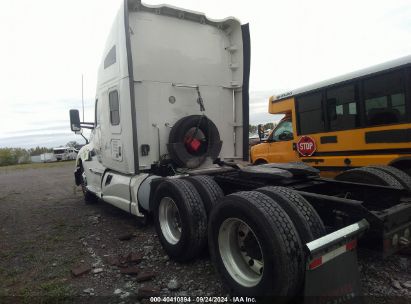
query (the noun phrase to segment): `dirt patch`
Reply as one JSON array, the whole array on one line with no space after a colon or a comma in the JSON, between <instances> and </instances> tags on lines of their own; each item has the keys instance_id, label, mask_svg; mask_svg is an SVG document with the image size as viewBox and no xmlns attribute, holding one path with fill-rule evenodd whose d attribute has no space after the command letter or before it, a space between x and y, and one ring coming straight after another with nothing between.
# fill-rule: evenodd
<instances>
[{"instance_id":1,"label":"dirt patch","mask_svg":"<svg viewBox=\"0 0 411 304\"><path fill-rule=\"evenodd\" d=\"M154 289L165 295L227 295L207 256L187 264L178 264L168 259L159 242L153 227L137 228L134 217L104 202L88 205L84 203L80 188L74 187L73 162L42 165L37 167L0 169L0 296L19 296L23 299L31 299L35 296L43 297L68 296L102 296L113 301L126 301L128 297L138 294L138 290L144 291ZM82 265L90 265L91 269L83 274L75 277L71 270ZM133 260L121 265L109 262L120 257ZM178 288L172 291L166 286L173 280L177 281ZM138 273L128 274L123 266L138 268Z\"/></svg>"},{"instance_id":2,"label":"dirt patch","mask_svg":"<svg viewBox=\"0 0 411 304\"><path fill-rule=\"evenodd\" d=\"M170 261L161 247L153 227L137 228L134 217L103 202L90 205L85 204L80 189L74 186L73 162L58 163L0 168L0 296L19 296L22 302L31 303L35 298L43 300L65 297L70 302L76 302L80 299L108 299L110 303L130 301L139 294L159 294L169 296L226 296L227 292L222 285L206 254L192 263L180 264ZM371 253L360 252L360 267L364 294L368 295L409 297L411 293L411 268L410 259L408 255L395 256L383 261ZM77 275L73 276L73 269L82 270Z\"/></svg>"}]
</instances>

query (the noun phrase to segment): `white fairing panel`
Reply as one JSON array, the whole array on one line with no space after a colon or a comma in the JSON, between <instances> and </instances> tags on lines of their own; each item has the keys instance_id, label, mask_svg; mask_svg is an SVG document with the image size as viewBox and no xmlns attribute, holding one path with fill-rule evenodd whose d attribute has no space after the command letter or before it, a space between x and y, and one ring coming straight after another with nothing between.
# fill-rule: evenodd
<instances>
[{"instance_id":1,"label":"white fairing panel","mask_svg":"<svg viewBox=\"0 0 411 304\"><path fill-rule=\"evenodd\" d=\"M131 6L129 16L131 49L133 65L136 116L139 152L139 169L147 169L162 157L167 157L167 146L170 129L176 121L188 115L201 114L197 99L197 92L194 88L178 87L178 85L199 86L206 110L204 114L213 121L218 128L223 145L219 158L242 158L242 105L243 51L241 25L236 19L229 19L219 22L213 22L205 19L203 15L167 7L150 8L138 5ZM150 152L146 157L141 154L141 145L150 145Z\"/></svg>"},{"instance_id":2,"label":"white fairing panel","mask_svg":"<svg viewBox=\"0 0 411 304\"><path fill-rule=\"evenodd\" d=\"M130 90L128 77L125 24L124 13L124 6L122 6L113 24L112 29L108 37L103 55L103 59L99 69L97 90L97 94L96 98L98 103L96 114L97 125L94 131L95 137L96 154L100 156L101 163L106 167L127 174L134 173L134 162L132 132ZM113 126L110 116L110 93L117 91L118 97L119 123Z\"/></svg>"}]
</instances>

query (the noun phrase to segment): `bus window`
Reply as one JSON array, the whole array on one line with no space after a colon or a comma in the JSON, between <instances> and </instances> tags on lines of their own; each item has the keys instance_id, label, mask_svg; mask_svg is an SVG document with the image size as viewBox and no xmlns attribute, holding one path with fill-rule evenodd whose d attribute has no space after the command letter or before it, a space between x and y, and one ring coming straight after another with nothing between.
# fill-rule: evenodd
<instances>
[{"instance_id":1,"label":"bus window","mask_svg":"<svg viewBox=\"0 0 411 304\"><path fill-rule=\"evenodd\" d=\"M333 131L338 130L352 129L359 126L359 117L357 109L357 102L355 94L355 85L353 84L347 85L327 90L327 110L329 125L329 130Z\"/></svg>"},{"instance_id":2,"label":"bus window","mask_svg":"<svg viewBox=\"0 0 411 304\"><path fill-rule=\"evenodd\" d=\"M397 71L371 78L364 81L364 99L367 123L367 125L376 125L391 124L403 122L406 120L405 102L404 81L402 71Z\"/></svg>"},{"instance_id":3,"label":"bus window","mask_svg":"<svg viewBox=\"0 0 411 304\"><path fill-rule=\"evenodd\" d=\"M298 114L299 130L302 135L314 133L324 132L324 116L322 113L322 92L310 94L302 96L297 99L298 107Z\"/></svg>"}]
</instances>

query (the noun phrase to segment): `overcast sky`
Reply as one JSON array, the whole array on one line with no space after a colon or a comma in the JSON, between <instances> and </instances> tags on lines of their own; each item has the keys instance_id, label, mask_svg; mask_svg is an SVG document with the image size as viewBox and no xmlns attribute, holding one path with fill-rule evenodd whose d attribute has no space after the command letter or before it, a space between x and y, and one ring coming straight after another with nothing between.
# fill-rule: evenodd
<instances>
[{"instance_id":1,"label":"overcast sky","mask_svg":"<svg viewBox=\"0 0 411 304\"><path fill-rule=\"evenodd\" d=\"M292 89L396 58L411 54L411 0L346 0L342 1L318 0L261 0L257 1L225 0L167 0L168 4L203 12L210 18L238 17L243 23L250 23L252 51L251 80L251 122L256 123L274 121L279 118L267 114L269 96L288 89ZM84 141L79 137L69 132L68 109L81 107L81 75L84 74L84 94L86 105L86 120L92 120L97 71L106 37L122 0L18 0L0 0L0 36L2 41L0 49L0 103L1 107L0 132L0 147L8 146L29 148L37 145L51 147L64 144L70 140ZM165 1L145 0L149 4L160 4Z\"/></svg>"}]
</instances>

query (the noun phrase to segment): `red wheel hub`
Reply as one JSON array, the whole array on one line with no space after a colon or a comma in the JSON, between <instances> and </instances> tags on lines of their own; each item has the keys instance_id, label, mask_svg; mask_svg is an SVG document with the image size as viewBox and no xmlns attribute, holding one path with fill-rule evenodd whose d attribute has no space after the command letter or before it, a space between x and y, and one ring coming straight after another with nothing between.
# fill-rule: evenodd
<instances>
[{"instance_id":1,"label":"red wheel hub","mask_svg":"<svg viewBox=\"0 0 411 304\"><path fill-rule=\"evenodd\" d=\"M197 152L199 149L201 145L201 142L197 139L196 138L188 137L185 142L185 145L188 151L191 152Z\"/></svg>"}]
</instances>

